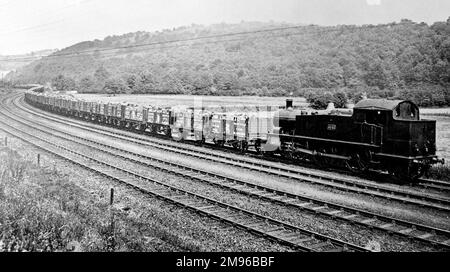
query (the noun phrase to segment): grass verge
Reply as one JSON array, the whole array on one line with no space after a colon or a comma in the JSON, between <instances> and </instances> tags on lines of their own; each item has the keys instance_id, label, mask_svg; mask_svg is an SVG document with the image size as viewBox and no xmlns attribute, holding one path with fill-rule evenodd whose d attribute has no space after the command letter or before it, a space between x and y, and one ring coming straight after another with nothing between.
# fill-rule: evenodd
<instances>
[{"instance_id":1,"label":"grass verge","mask_svg":"<svg viewBox=\"0 0 450 272\"><path fill-rule=\"evenodd\" d=\"M159 238L176 239L172 237L162 229L152 228L155 238L142 235L141 230L149 226L138 220L128 218L125 213L110 208L107 201L98 201L87 192L69 180L55 169L41 168L20 156L17 152L5 147L0 147L0 251L170 251L177 250L177 246L172 246ZM191 250L190 245L184 245L186 250ZM111 210L116 215L111 217Z\"/></svg>"},{"instance_id":2,"label":"grass verge","mask_svg":"<svg viewBox=\"0 0 450 272\"><path fill-rule=\"evenodd\" d=\"M429 173L429 177L433 179L439 180L450 181L450 164L448 163L443 164L445 165L436 165L430 168Z\"/></svg>"}]
</instances>

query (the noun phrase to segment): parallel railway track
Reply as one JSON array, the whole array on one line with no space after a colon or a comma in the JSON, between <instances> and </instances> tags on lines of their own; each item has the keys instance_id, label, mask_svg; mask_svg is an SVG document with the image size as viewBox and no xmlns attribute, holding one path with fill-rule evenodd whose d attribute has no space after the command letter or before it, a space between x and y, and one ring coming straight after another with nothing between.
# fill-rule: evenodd
<instances>
[{"instance_id":1,"label":"parallel railway track","mask_svg":"<svg viewBox=\"0 0 450 272\"><path fill-rule=\"evenodd\" d=\"M87 122L70 120L60 117L51 116L35 112L16 103L17 97L14 101L15 105L31 114L66 125L77 128L97 133L143 146L147 146L163 150L193 157L243 168L263 173L296 180L296 181L309 183L349 192L405 203L436 209L448 212L450 211L450 199L438 197L426 194L401 190L349 178L338 178L331 175L321 174L310 171L299 170L290 167L252 160L248 158L236 158L216 152L209 152L192 147L185 147L178 144L157 139L151 139L138 134L129 135L125 132L115 130L105 127L99 127Z\"/></svg>"},{"instance_id":2,"label":"parallel railway track","mask_svg":"<svg viewBox=\"0 0 450 272\"><path fill-rule=\"evenodd\" d=\"M448 193L450 193L450 182L437 180L433 179L426 178L423 178L419 179L419 185L425 188L431 188L442 191Z\"/></svg>"},{"instance_id":3,"label":"parallel railway track","mask_svg":"<svg viewBox=\"0 0 450 272\"><path fill-rule=\"evenodd\" d=\"M124 169L119 166L107 163L78 152L73 149L50 141L41 137L31 134L0 119L2 125L1 130L55 156L63 159L98 174L131 187L144 193L193 211L198 213L266 238L300 251L370 251L365 248L314 232L299 227L228 204L170 185L158 180Z\"/></svg>"},{"instance_id":4,"label":"parallel railway track","mask_svg":"<svg viewBox=\"0 0 450 272\"><path fill-rule=\"evenodd\" d=\"M289 166L294 164L294 162L275 156L266 156L262 158L260 155L257 155L252 152L242 153L233 149L224 147L218 147L209 143L205 143L205 145L214 149L230 153L237 154L240 156L246 156L241 159L231 158L232 161L259 166L261 165L268 168L282 172L304 174L304 170L299 170ZM422 178L415 184L409 184L411 185L427 189L432 189L450 194L450 182L441 181L430 179ZM132 137L151 143L156 143L168 147L172 147L187 151L193 151L192 147L188 148L178 145L173 141L169 144L167 138L161 138L160 135L150 135L154 139L149 139L149 137L142 137L141 134L134 132ZM23 103L23 99L20 99L22 109L30 112L30 113L39 115L44 118L54 118L65 122L68 120L58 116L50 115L46 112L41 115L36 112L31 112L29 106ZM102 130L110 127L103 125L102 129L96 126L88 126L92 128L98 129L120 136L131 136L128 134L106 129L107 130ZM223 154L213 153L195 150L203 155L216 156L214 157L230 160L230 157ZM89 123L83 120L83 123L77 121L81 119L72 119L73 123L81 124L81 125L86 126L86 124L96 124L91 122ZM261 162L261 158L268 162L275 162L278 164L269 164ZM381 175L381 178L391 178L389 175ZM336 169L335 170L346 174L349 172ZM361 177L365 179L369 179L366 175ZM251 158L258 160L258 162L252 161ZM315 167L308 164L308 168ZM375 175L380 175L378 172L374 172ZM316 177L315 175L311 175L311 177Z\"/></svg>"},{"instance_id":5,"label":"parallel railway track","mask_svg":"<svg viewBox=\"0 0 450 272\"><path fill-rule=\"evenodd\" d=\"M155 168L162 171L223 188L268 201L337 219L350 223L355 224L409 238L441 247L446 249L450 249L450 231L440 229L389 217L369 212L308 197L301 196L264 186L258 185L242 180L228 177L215 173L188 166L150 157L145 155L129 151L109 145L86 139L40 124L38 125L45 129L38 128L29 122L15 120L26 126L68 141L71 137L70 141L122 159L146 166ZM50 132L52 129L65 136L56 135ZM10 119L15 117L8 116Z\"/></svg>"}]
</instances>

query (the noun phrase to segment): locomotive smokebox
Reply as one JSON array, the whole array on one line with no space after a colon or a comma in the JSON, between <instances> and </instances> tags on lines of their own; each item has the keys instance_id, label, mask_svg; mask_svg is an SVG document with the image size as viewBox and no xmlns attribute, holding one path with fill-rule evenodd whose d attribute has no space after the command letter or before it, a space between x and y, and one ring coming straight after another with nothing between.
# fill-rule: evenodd
<instances>
[{"instance_id":1,"label":"locomotive smokebox","mask_svg":"<svg viewBox=\"0 0 450 272\"><path fill-rule=\"evenodd\" d=\"M291 99L286 99L286 109L291 108L293 108L293 100Z\"/></svg>"}]
</instances>

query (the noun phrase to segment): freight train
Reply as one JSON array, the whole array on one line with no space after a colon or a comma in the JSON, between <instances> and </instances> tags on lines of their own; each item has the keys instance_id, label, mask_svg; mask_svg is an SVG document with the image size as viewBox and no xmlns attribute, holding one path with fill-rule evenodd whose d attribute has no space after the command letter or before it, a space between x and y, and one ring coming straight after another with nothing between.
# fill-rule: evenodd
<instances>
[{"instance_id":1,"label":"freight train","mask_svg":"<svg viewBox=\"0 0 450 272\"><path fill-rule=\"evenodd\" d=\"M266 109L247 112L215 110L211 111L206 108L180 107L170 107L166 108L119 103L107 103L87 101L68 96L45 93L42 88L36 87L26 92L25 97L26 102L37 107L63 115L133 131L171 138L177 141L190 141L199 144L209 143L219 146L229 146L244 152L252 149L261 154L290 159L296 161L305 160L312 161L324 167L335 166L344 166L354 172L364 172L368 170L380 170L391 173L400 180L410 182L417 180L421 176L434 164L445 162L436 156L436 120L420 120L418 107L410 101L398 100L368 99L358 102L350 114L329 111L324 115L314 111L294 110L291 100L287 100L285 109L279 110Z\"/></svg>"}]
</instances>

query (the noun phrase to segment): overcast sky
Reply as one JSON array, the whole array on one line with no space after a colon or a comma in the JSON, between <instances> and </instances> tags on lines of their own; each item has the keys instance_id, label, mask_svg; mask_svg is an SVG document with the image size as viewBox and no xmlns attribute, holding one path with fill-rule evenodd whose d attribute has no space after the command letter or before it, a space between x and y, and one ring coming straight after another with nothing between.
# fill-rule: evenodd
<instances>
[{"instance_id":1,"label":"overcast sky","mask_svg":"<svg viewBox=\"0 0 450 272\"><path fill-rule=\"evenodd\" d=\"M373 24L393 22L405 18L430 24L437 21L445 21L450 15L450 0L0 0L0 55L25 53L35 50L55 48L60 49L85 40L102 39L109 35L117 35L138 31L152 31L192 24L235 23L242 21L274 21L301 24L335 25L340 24Z\"/></svg>"}]
</instances>

